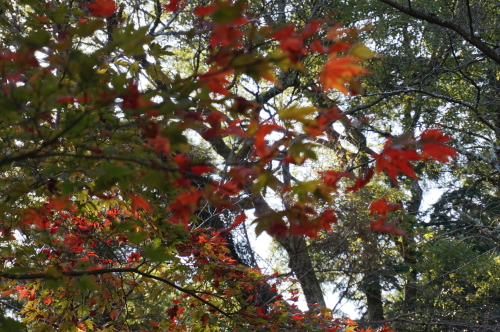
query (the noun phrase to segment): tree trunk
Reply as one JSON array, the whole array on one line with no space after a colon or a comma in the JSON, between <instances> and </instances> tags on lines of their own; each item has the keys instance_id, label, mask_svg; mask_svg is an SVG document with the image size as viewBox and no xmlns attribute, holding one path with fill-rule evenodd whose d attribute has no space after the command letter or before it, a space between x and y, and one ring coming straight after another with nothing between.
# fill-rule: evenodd
<instances>
[{"instance_id":1,"label":"tree trunk","mask_svg":"<svg viewBox=\"0 0 500 332\"><path fill-rule=\"evenodd\" d=\"M401 256L410 270L406 279L406 283L404 287L404 302L406 310L410 312L415 309L415 302L417 298L417 290L415 286L419 272L416 270L417 258L416 242L413 236L409 235L406 237L402 237L402 241L396 244L398 245ZM418 181L412 180L411 191L412 196L409 203L408 210L413 222L416 220L421 204L423 193Z\"/></svg>"},{"instance_id":2,"label":"tree trunk","mask_svg":"<svg viewBox=\"0 0 500 332\"><path fill-rule=\"evenodd\" d=\"M367 306L368 318L369 321L379 321L384 320L383 304L382 299L382 288L380 284L380 280L379 275L375 272L371 272L369 271L365 273L362 281L361 288L365 294L367 302Z\"/></svg>"},{"instance_id":3,"label":"tree trunk","mask_svg":"<svg viewBox=\"0 0 500 332\"><path fill-rule=\"evenodd\" d=\"M304 236L298 236L290 235L278 240L287 252L289 256L289 266L292 271L300 282L308 305L317 303L322 306L326 306L319 280L317 279L307 247L307 244ZM261 194L252 197L252 202L255 208L255 215L258 216L267 214L271 214L272 210Z\"/></svg>"},{"instance_id":4,"label":"tree trunk","mask_svg":"<svg viewBox=\"0 0 500 332\"><path fill-rule=\"evenodd\" d=\"M308 305L317 303L321 306L326 306L319 280L318 280L315 272L312 263L304 236L288 236L277 240L285 249L289 256L289 266L301 284Z\"/></svg>"}]
</instances>

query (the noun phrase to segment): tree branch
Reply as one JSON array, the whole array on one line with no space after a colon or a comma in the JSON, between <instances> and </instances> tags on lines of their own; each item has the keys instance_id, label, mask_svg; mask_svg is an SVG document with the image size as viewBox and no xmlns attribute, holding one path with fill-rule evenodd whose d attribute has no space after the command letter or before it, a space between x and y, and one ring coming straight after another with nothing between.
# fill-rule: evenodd
<instances>
[{"instance_id":1,"label":"tree branch","mask_svg":"<svg viewBox=\"0 0 500 332\"><path fill-rule=\"evenodd\" d=\"M484 42L478 38L468 32L454 21L440 18L433 13L431 13L411 8L411 7L403 5L394 0L379 0L396 9L406 14L418 19L424 20L430 23L453 30L461 36L467 41L478 49L482 52L492 60L499 64L500 64L500 55L498 54Z\"/></svg>"},{"instance_id":2,"label":"tree branch","mask_svg":"<svg viewBox=\"0 0 500 332\"><path fill-rule=\"evenodd\" d=\"M137 267L133 268L111 268L99 269L84 271L62 271L60 275L67 277L77 277L87 275L100 275L110 273L134 273L152 279L160 281L174 288L195 298L205 304L216 310L225 316L230 317L236 313L229 313L197 295L196 293L208 294L205 292L183 288L164 278L153 275L149 273L140 271ZM2 272L0 272L0 278L20 280L47 279L53 278L52 275L45 273L37 273L17 274Z\"/></svg>"}]
</instances>

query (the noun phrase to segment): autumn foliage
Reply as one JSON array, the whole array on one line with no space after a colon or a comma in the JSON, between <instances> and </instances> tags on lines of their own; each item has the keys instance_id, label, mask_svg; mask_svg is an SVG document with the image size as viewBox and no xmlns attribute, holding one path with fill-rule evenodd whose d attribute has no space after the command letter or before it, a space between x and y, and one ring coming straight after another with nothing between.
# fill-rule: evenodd
<instances>
[{"instance_id":1,"label":"autumn foliage","mask_svg":"<svg viewBox=\"0 0 500 332\"><path fill-rule=\"evenodd\" d=\"M189 10L202 28L189 33L208 39L209 50L205 63L189 75L165 78L147 58L168 52L152 44L146 29L120 26L103 48L78 50L78 45L103 32L119 8L114 0L94 0L73 8L59 7L54 3L28 5L41 23L15 45L0 53L1 97L9 112L2 127L12 145L5 148L0 164L13 180L21 174L24 180L12 187L2 209L1 231L3 271L0 275L2 296L22 302L22 322L48 330L145 331L204 329L209 326L221 326L250 331L342 331L355 323L334 317L326 307L302 313L293 301L276 292L282 277L262 274L258 269L244 267L231 258L227 247L227 234L246 221L245 208L236 204L243 196L264 195L271 190L293 198L292 208L259 216L254 221L258 235L264 231L276 237L303 235L315 238L323 230L329 231L338 219L334 208L318 209L317 204L330 205L338 191L359 192L377 175L386 174L396 186L401 175L417 179L413 163L431 161L448 162L457 152L445 143L451 139L436 128L414 135L389 138L377 154L372 155L366 172L325 170L314 180L283 185L271 163L302 165L315 155L306 143L328 136L326 132L336 121L350 121L337 107L325 108L304 105L280 110L272 120L263 114L260 102L232 89L242 77L280 88L275 70L308 71L301 62L307 55L324 56L324 67L314 74L317 79L314 89L320 93L359 93L359 81L368 71L362 61L373 55L367 48L350 40L357 31L345 29L325 19L312 21L302 28L290 26L257 26L252 17L246 15L244 2L216 1L208 5L191 8L186 1L173 0L161 7L162 15L175 15ZM242 142L241 154L221 165L215 159L194 157L187 138L195 134L216 148L227 139ZM404 207L381 198L370 204L371 221L366 226L375 231L404 235L390 215ZM234 217L226 227L217 230L196 227L199 211L207 206ZM141 62L158 86L146 90L132 68ZM45 179L34 184L22 161L40 163ZM161 314L147 307L152 300L163 305ZM255 48L262 43L273 45L273 49L260 52ZM54 35L49 24L65 26Z\"/></svg>"}]
</instances>

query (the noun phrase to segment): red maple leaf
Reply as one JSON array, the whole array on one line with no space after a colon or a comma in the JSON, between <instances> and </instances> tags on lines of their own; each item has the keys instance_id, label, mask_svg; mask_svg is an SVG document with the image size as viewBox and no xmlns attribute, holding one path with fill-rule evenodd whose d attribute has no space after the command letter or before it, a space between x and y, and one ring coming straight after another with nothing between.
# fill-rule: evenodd
<instances>
[{"instance_id":1,"label":"red maple leaf","mask_svg":"<svg viewBox=\"0 0 500 332\"><path fill-rule=\"evenodd\" d=\"M286 38L290 37L294 34L295 28L295 27L291 25L288 25L283 28L280 29L273 34L272 37L273 38L279 41L280 41Z\"/></svg>"},{"instance_id":2,"label":"red maple leaf","mask_svg":"<svg viewBox=\"0 0 500 332\"><path fill-rule=\"evenodd\" d=\"M388 212L396 211L399 210L403 209L403 206L399 204L387 203L387 199L386 198L382 198L371 203L370 207L370 211L371 215L375 214L375 213L379 214L383 216L386 216Z\"/></svg>"},{"instance_id":3,"label":"red maple leaf","mask_svg":"<svg viewBox=\"0 0 500 332\"><path fill-rule=\"evenodd\" d=\"M320 40L315 38L311 43L309 47L310 47L310 50L321 54L327 54L335 52L342 52L347 50L351 45L351 43L338 41L332 45L328 46L324 46L323 44Z\"/></svg>"},{"instance_id":4,"label":"red maple leaf","mask_svg":"<svg viewBox=\"0 0 500 332\"><path fill-rule=\"evenodd\" d=\"M396 219L385 225L384 224L386 220L386 216L384 216L380 218L371 222L370 223L370 228L373 230L382 232L391 233L403 236L407 234L403 230L394 228L394 227L399 220L399 218Z\"/></svg>"},{"instance_id":5,"label":"red maple leaf","mask_svg":"<svg viewBox=\"0 0 500 332\"><path fill-rule=\"evenodd\" d=\"M254 134L255 140L254 138L254 143L256 154L260 157L262 162L266 162L272 156L270 155L272 151L268 148L267 141L266 143L265 136L266 136L274 131L282 131L284 128L276 124L263 124L259 125L258 129Z\"/></svg>"},{"instance_id":6,"label":"red maple leaf","mask_svg":"<svg viewBox=\"0 0 500 332\"><path fill-rule=\"evenodd\" d=\"M173 157L173 161L179 166L179 171L180 173L184 173L190 169L191 161L191 160L186 154L180 153L178 154L177 154Z\"/></svg>"},{"instance_id":7,"label":"red maple leaf","mask_svg":"<svg viewBox=\"0 0 500 332\"><path fill-rule=\"evenodd\" d=\"M123 108L133 109L137 109L137 108L149 106L154 104L154 103L148 100L144 100L141 93L140 93L136 84L132 82L130 82L127 87L127 91L121 96L123 100L122 105Z\"/></svg>"},{"instance_id":8,"label":"red maple leaf","mask_svg":"<svg viewBox=\"0 0 500 332\"><path fill-rule=\"evenodd\" d=\"M180 0L169 0L171 1L167 4L163 5L163 6L166 11L173 12L177 12L181 10L186 6L187 2L188 1Z\"/></svg>"},{"instance_id":9,"label":"red maple leaf","mask_svg":"<svg viewBox=\"0 0 500 332\"><path fill-rule=\"evenodd\" d=\"M386 143L384 148L379 155L374 155L376 162L377 173L386 172L396 186L397 184L397 180L396 178L399 172L400 172L414 179L418 179L413 168L409 162L412 161L418 161L424 158L413 150L400 147L397 145L393 146L390 138Z\"/></svg>"},{"instance_id":10,"label":"red maple leaf","mask_svg":"<svg viewBox=\"0 0 500 332\"><path fill-rule=\"evenodd\" d=\"M141 253L137 252L135 253L130 254L127 260L127 262L139 262L141 258Z\"/></svg>"},{"instance_id":11,"label":"red maple leaf","mask_svg":"<svg viewBox=\"0 0 500 332\"><path fill-rule=\"evenodd\" d=\"M331 209L328 209L324 211L321 216L322 221L320 225L324 227L326 231L331 230L331 224L336 223L338 220L335 214L335 210Z\"/></svg>"},{"instance_id":12,"label":"red maple leaf","mask_svg":"<svg viewBox=\"0 0 500 332\"><path fill-rule=\"evenodd\" d=\"M211 48L219 45L224 47L232 44L235 48L241 46L239 39L244 33L238 28L234 26L229 26L229 24L222 24L220 25L216 25L213 30L210 41Z\"/></svg>"},{"instance_id":13,"label":"red maple leaf","mask_svg":"<svg viewBox=\"0 0 500 332\"><path fill-rule=\"evenodd\" d=\"M153 138L149 138L147 142L146 146L153 146L155 151L155 153L162 153L166 155L170 155L170 141L166 138L158 134Z\"/></svg>"},{"instance_id":14,"label":"red maple leaf","mask_svg":"<svg viewBox=\"0 0 500 332\"><path fill-rule=\"evenodd\" d=\"M328 186L333 187L336 191L338 180L339 182L342 177L352 177L352 173L342 172L338 172L330 170L320 172L319 173L322 177L323 182Z\"/></svg>"},{"instance_id":15,"label":"red maple leaf","mask_svg":"<svg viewBox=\"0 0 500 332\"><path fill-rule=\"evenodd\" d=\"M306 26L301 30L300 35L303 39L304 39L316 33L319 29L321 25L325 21L321 20L313 20L309 22L308 22Z\"/></svg>"},{"instance_id":16,"label":"red maple leaf","mask_svg":"<svg viewBox=\"0 0 500 332\"><path fill-rule=\"evenodd\" d=\"M213 93L217 93L225 96L229 96L229 92L224 85L231 83L226 78L226 77L233 74L233 72L229 70L223 71L218 70L213 68L211 68L207 73L200 75L200 82L202 87L205 86Z\"/></svg>"},{"instance_id":17,"label":"red maple leaf","mask_svg":"<svg viewBox=\"0 0 500 332\"><path fill-rule=\"evenodd\" d=\"M47 199L47 208L56 210L57 211L61 211L66 208L68 208L71 204L71 202L67 196L62 196L64 197L51 197Z\"/></svg>"},{"instance_id":18,"label":"red maple leaf","mask_svg":"<svg viewBox=\"0 0 500 332\"><path fill-rule=\"evenodd\" d=\"M301 57L307 54L307 50L305 49L303 40L308 35L317 31L317 27L315 31L314 26L306 26L299 36L295 31L295 26L289 25L275 32L272 36L275 39L281 42L280 47L283 51L287 52L292 62L298 62Z\"/></svg>"},{"instance_id":19,"label":"red maple leaf","mask_svg":"<svg viewBox=\"0 0 500 332\"><path fill-rule=\"evenodd\" d=\"M117 8L116 4L114 0L94 0L94 3L84 4L81 5L89 9L90 15L98 17L102 17L107 18L113 14L117 9Z\"/></svg>"},{"instance_id":20,"label":"red maple leaf","mask_svg":"<svg viewBox=\"0 0 500 332\"><path fill-rule=\"evenodd\" d=\"M32 224L36 225L39 229L46 229L50 227L50 222L46 216L48 212L47 209L42 208L34 209L36 208L31 208L27 210L22 212L23 221L21 222L24 224L32 225Z\"/></svg>"},{"instance_id":21,"label":"red maple leaf","mask_svg":"<svg viewBox=\"0 0 500 332\"><path fill-rule=\"evenodd\" d=\"M217 8L215 5L210 5L206 6L197 6L193 12L194 15L196 15L200 16L212 14Z\"/></svg>"},{"instance_id":22,"label":"red maple leaf","mask_svg":"<svg viewBox=\"0 0 500 332\"><path fill-rule=\"evenodd\" d=\"M195 165L191 167L191 172L198 175L211 172L214 168L212 166L206 165Z\"/></svg>"},{"instance_id":23,"label":"red maple leaf","mask_svg":"<svg viewBox=\"0 0 500 332\"><path fill-rule=\"evenodd\" d=\"M288 53L290 58L292 62L298 62L301 57L307 54L307 51L304 46L303 41L301 38L295 37L289 37L282 40L281 39L281 43L280 48Z\"/></svg>"},{"instance_id":24,"label":"red maple leaf","mask_svg":"<svg viewBox=\"0 0 500 332\"><path fill-rule=\"evenodd\" d=\"M370 167L365 177L363 178L358 178L353 186L347 188L347 192L353 192L358 190L362 188L367 184L369 183L374 174L374 170L373 167Z\"/></svg>"},{"instance_id":25,"label":"red maple leaf","mask_svg":"<svg viewBox=\"0 0 500 332\"><path fill-rule=\"evenodd\" d=\"M203 193L191 187L188 191L182 193L168 206L167 211L172 212L171 222L180 222L184 224L187 229L190 218L198 207L201 197L203 197Z\"/></svg>"},{"instance_id":26,"label":"red maple leaf","mask_svg":"<svg viewBox=\"0 0 500 332\"><path fill-rule=\"evenodd\" d=\"M419 142L423 143L422 150L422 154L425 159L432 159L443 162L448 162L450 158L458 155L455 149L443 144L449 141L451 137L443 134L439 129L429 129L422 133Z\"/></svg>"},{"instance_id":27,"label":"red maple leaf","mask_svg":"<svg viewBox=\"0 0 500 332\"><path fill-rule=\"evenodd\" d=\"M304 126L304 130L311 136L315 137L324 134L325 130L334 122L344 117L340 112L338 108L334 107L336 108L326 109L328 110L322 110L315 119L315 121L311 123Z\"/></svg>"},{"instance_id":28,"label":"red maple leaf","mask_svg":"<svg viewBox=\"0 0 500 332\"><path fill-rule=\"evenodd\" d=\"M166 312L169 316L171 320L172 319L176 317L179 311L179 307L176 305L175 305L171 308L166 310Z\"/></svg>"},{"instance_id":29,"label":"red maple leaf","mask_svg":"<svg viewBox=\"0 0 500 332\"><path fill-rule=\"evenodd\" d=\"M284 237L288 235L288 229L284 221L280 220L275 220L266 230L269 235L274 237L276 238L280 238Z\"/></svg>"},{"instance_id":30,"label":"red maple leaf","mask_svg":"<svg viewBox=\"0 0 500 332\"><path fill-rule=\"evenodd\" d=\"M245 221L247 218L245 214L246 213L241 213L236 217L234 221L229 227L221 229L220 231L221 233L230 231L232 230Z\"/></svg>"},{"instance_id":31,"label":"red maple leaf","mask_svg":"<svg viewBox=\"0 0 500 332\"><path fill-rule=\"evenodd\" d=\"M216 181L213 181L213 183L216 187L215 192L228 196L233 196L239 193L243 188L241 182L233 180L224 183Z\"/></svg>"}]
</instances>

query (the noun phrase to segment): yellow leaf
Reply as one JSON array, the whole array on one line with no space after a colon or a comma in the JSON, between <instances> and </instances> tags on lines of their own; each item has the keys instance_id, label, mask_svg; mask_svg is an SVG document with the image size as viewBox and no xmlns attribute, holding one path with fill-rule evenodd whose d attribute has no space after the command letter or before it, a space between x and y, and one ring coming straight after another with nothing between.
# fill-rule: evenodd
<instances>
[{"instance_id":1,"label":"yellow leaf","mask_svg":"<svg viewBox=\"0 0 500 332\"><path fill-rule=\"evenodd\" d=\"M278 114L281 120L291 120L304 121L305 117L317 111L317 107L308 106L310 107L306 107L298 108L294 107L278 111Z\"/></svg>"},{"instance_id":2,"label":"yellow leaf","mask_svg":"<svg viewBox=\"0 0 500 332\"><path fill-rule=\"evenodd\" d=\"M121 66L126 66L127 68L130 64L130 63L124 60L115 60L114 63Z\"/></svg>"},{"instance_id":3,"label":"yellow leaf","mask_svg":"<svg viewBox=\"0 0 500 332\"><path fill-rule=\"evenodd\" d=\"M349 55L355 57L363 59L373 58L376 54L363 44L357 44L353 46L349 52Z\"/></svg>"}]
</instances>

